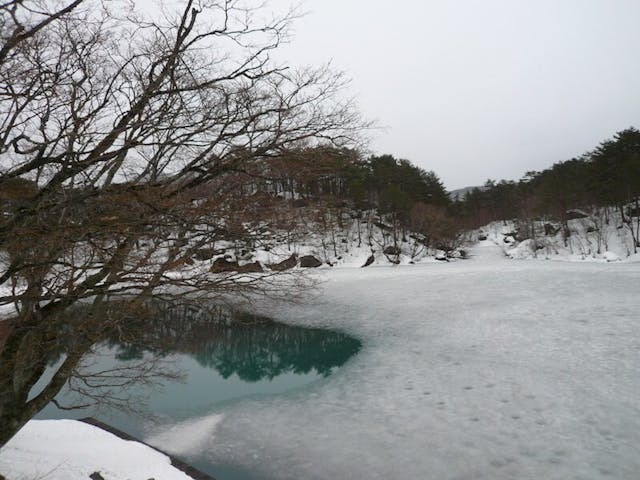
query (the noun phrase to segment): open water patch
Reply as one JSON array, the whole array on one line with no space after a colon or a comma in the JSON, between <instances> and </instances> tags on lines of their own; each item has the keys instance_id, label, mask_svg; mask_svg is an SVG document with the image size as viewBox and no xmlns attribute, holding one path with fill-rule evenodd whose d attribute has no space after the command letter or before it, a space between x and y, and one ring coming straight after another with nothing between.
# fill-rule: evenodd
<instances>
[{"instance_id":1,"label":"open water patch","mask_svg":"<svg viewBox=\"0 0 640 480\"><path fill-rule=\"evenodd\" d=\"M324 329L292 326L263 317L222 307L203 308L181 307L161 311L153 318L133 319L100 344L87 362L92 370L120 372L132 367L131 377L135 376L137 367L153 365L181 373L181 381L171 381L172 375L159 376L153 389L146 381L133 382L121 393L129 397L138 413L133 413L124 408L91 408L65 412L50 404L37 418L76 418L92 416L125 432L197 463L202 470L223 480L235 478L251 478L249 474L240 473L202 461L210 441L214 441L216 427L228 408L243 400L259 401L265 396L272 400L274 395L301 389L315 382L324 381L361 349L361 341L343 333ZM65 405L82 404L82 400L69 388L57 397L58 402ZM104 395L113 395L115 391L106 389ZM101 386L93 392L98 398Z\"/></svg>"}]
</instances>

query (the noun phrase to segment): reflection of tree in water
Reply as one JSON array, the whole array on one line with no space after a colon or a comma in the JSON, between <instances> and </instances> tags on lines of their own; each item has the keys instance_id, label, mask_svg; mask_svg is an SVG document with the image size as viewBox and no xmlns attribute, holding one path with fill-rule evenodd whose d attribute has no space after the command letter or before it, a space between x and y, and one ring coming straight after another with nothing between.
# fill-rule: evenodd
<instances>
[{"instance_id":1,"label":"reflection of tree in water","mask_svg":"<svg viewBox=\"0 0 640 480\"><path fill-rule=\"evenodd\" d=\"M296 327L280 324L263 317L230 311L224 307L202 310L185 307L161 312L150 322L146 321L144 330L137 328L134 321L131 326L135 331L135 339L124 342L110 342L119 348L118 358L122 360L141 358L146 351L165 356L174 353L189 354L202 366L215 369L226 379L235 373L242 379L250 382L272 378L285 373L307 374L313 370L324 376L330 375L332 368L340 366L360 349L361 342L344 334L326 330Z\"/></svg>"}]
</instances>

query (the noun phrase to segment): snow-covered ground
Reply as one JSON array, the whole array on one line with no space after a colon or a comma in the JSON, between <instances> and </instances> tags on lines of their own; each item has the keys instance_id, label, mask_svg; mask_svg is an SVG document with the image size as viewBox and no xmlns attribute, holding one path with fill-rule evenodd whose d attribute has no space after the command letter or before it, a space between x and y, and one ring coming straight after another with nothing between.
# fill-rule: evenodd
<instances>
[{"instance_id":1,"label":"snow-covered ground","mask_svg":"<svg viewBox=\"0 0 640 480\"><path fill-rule=\"evenodd\" d=\"M320 296L310 305L274 308L268 313L292 323L327 326L342 329L364 339L364 350L334 375L308 388L287 395L243 402L203 417L204 430L212 414L222 415L209 430L209 440L199 447L213 461L237 463L257 472L255 478L299 479L374 478L387 479L636 479L640 468L640 305L638 264L606 263L519 262L506 259L497 247L487 242L475 249L473 260L439 264L330 270ZM164 449L187 455L166 436L154 431L151 436ZM177 438L182 437L180 424L168 426ZM184 425L184 433L195 430L198 421Z\"/></svg>"},{"instance_id":2,"label":"snow-covered ground","mask_svg":"<svg viewBox=\"0 0 640 480\"><path fill-rule=\"evenodd\" d=\"M191 478L171 465L170 458L141 443L123 440L96 427L78 421L68 420L32 420L0 451L0 472L9 480L33 480L40 479L63 480L88 480L89 476L97 472L106 480L147 480L153 478L160 480L190 480Z\"/></svg>"},{"instance_id":3,"label":"snow-covered ground","mask_svg":"<svg viewBox=\"0 0 640 480\"><path fill-rule=\"evenodd\" d=\"M535 238L528 238L520 242L516 241L513 235L518 229L518 225L512 221L499 221L490 223L472 234L473 237L485 237L499 246L510 258L519 260L530 259L568 261L612 262L620 261L640 262L640 253L635 253L638 248L634 248L634 239L628 225L622 222L619 212L607 210L610 219L605 223L603 209L594 209L590 215L581 211L579 212L587 217L568 220L567 225L569 235L564 239L561 224L542 221L534 221ZM631 225L637 230L638 219L634 218Z\"/></svg>"},{"instance_id":4,"label":"snow-covered ground","mask_svg":"<svg viewBox=\"0 0 640 480\"><path fill-rule=\"evenodd\" d=\"M222 407L183 424L166 425L149 433L148 441L168 452L189 456L196 450L214 462L244 466L261 479L513 479L636 479L640 470L640 372L640 263L601 263L529 262L508 260L499 247L490 242L480 242L470 260L411 265L324 269L313 273L326 280L304 305L264 307L262 312L291 323L341 329L363 340L363 350L332 376L290 394L250 399ZM159 473L138 475L132 470L126 478L173 478ZM31 440L15 453L28 462ZM0 471L7 455L4 449L0 457Z\"/></svg>"}]
</instances>

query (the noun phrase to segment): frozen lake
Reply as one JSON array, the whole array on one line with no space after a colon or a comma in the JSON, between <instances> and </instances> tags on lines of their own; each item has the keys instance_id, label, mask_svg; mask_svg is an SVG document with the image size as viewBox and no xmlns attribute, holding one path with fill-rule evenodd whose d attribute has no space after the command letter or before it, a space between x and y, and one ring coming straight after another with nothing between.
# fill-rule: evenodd
<instances>
[{"instance_id":1,"label":"frozen lake","mask_svg":"<svg viewBox=\"0 0 640 480\"><path fill-rule=\"evenodd\" d=\"M121 329L129 342L107 341L88 359L89 371L103 371L113 368L136 368L140 364L147 364L152 351L166 362L158 366L159 371L166 366L183 374L183 382L163 381L160 389L151 389L148 385L136 384L127 388L127 394L133 397L129 403L143 410L137 414L121 409L87 409L63 411L50 404L38 415L39 419L80 418L92 416L137 438L151 435L150 441L157 444L169 443L171 449L183 449L188 451L190 462L206 472L224 480L255 478L252 471L245 471L241 466L209 461L206 448L210 431L223 416L216 413L245 398L259 399L305 388L309 384L327 382L330 376L361 349L361 342L343 333L322 329L292 326L274 322L269 319L216 307L205 310L188 308L164 312L140 322L134 319ZM62 405L81 405L85 402L66 389L57 398ZM174 433L172 426L180 424L180 431Z\"/></svg>"},{"instance_id":2,"label":"frozen lake","mask_svg":"<svg viewBox=\"0 0 640 480\"><path fill-rule=\"evenodd\" d=\"M247 399L203 413L201 419L175 423L149 435L150 442L184 457L197 451L211 462L232 465L266 479L424 478L429 479L636 479L640 463L640 264L602 264L504 260L496 247L477 247L474 259L448 264L435 263L395 268L344 269L327 272L319 295L302 306L265 308L264 313L293 324L340 329L364 341L361 352L327 380L280 395Z\"/></svg>"}]
</instances>

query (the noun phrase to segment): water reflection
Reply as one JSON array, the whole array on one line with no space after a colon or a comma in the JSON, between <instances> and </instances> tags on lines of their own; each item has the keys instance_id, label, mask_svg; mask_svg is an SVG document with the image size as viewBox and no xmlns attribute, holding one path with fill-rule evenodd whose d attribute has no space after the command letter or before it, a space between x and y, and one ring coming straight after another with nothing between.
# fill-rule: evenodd
<instances>
[{"instance_id":1,"label":"water reflection","mask_svg":"<svg viewBox=\"0 0 640 480\"><path fill-rule=\"evenodd\" d=\"M243 398L279 394L299 389L328 375L360 350L361 342L343 333L320 329L290 326L261 317L231 310L225 307L197 308L186 306L168 308L154 304L117 322L101 341L101 346L94 350L95 361L90 363L94 376L83 375L79 381L81 385L92 378L92 393L74 387L73 377L57 398L64 404L83 404L88 394L98 401L89 409L62 411L50 403L37 418L77 418L93 416L138 438L144 438L159 425L170 425L209 415L213 412L224 414L226 408ZM116 392L94 380L96 371L105 373L108 386L115 384L111 372L125 373L133 378L144 368L145 374L157 375L162 373L162 362L167 366L184 373L184 383L175 383L167 377L160 377L161 389L150 389L148 378L141 374L139 383L126 383L126 392ZM194 451L192 461L205 471L218 478L239 479L254 478L250 473L214 464ZM123 393L135 399L122 402L107 401L107 408L99 408L109 396ZM160 371L148 366L157 361ZM80 390L84 395L82 399L75 398Z\"/></svg>"},{"instance_id":2,"label":"water reflection","mask_svg":"<svg viewBox=\"0 0 640 480\"><path fill-rule=\"evenodd\" d=\"M231 310L225 307L198 309L191 307L160 309L152 319L146 319L143 325L135 321L131 322L114 337L109 340L109 346L116 348L116 358L123 361L142 359L147 352L160 356L175 354L186 354L196 360L200 366L216 370L225 379L235 374L244 381L249 382L272 379L285 373L306 374L314 371L323 376L328 376L334 368L341 366L361 348L361 342L343 333L320 329L297 327L275 322L267 318Z\"/></svg>"}]
</instances>

